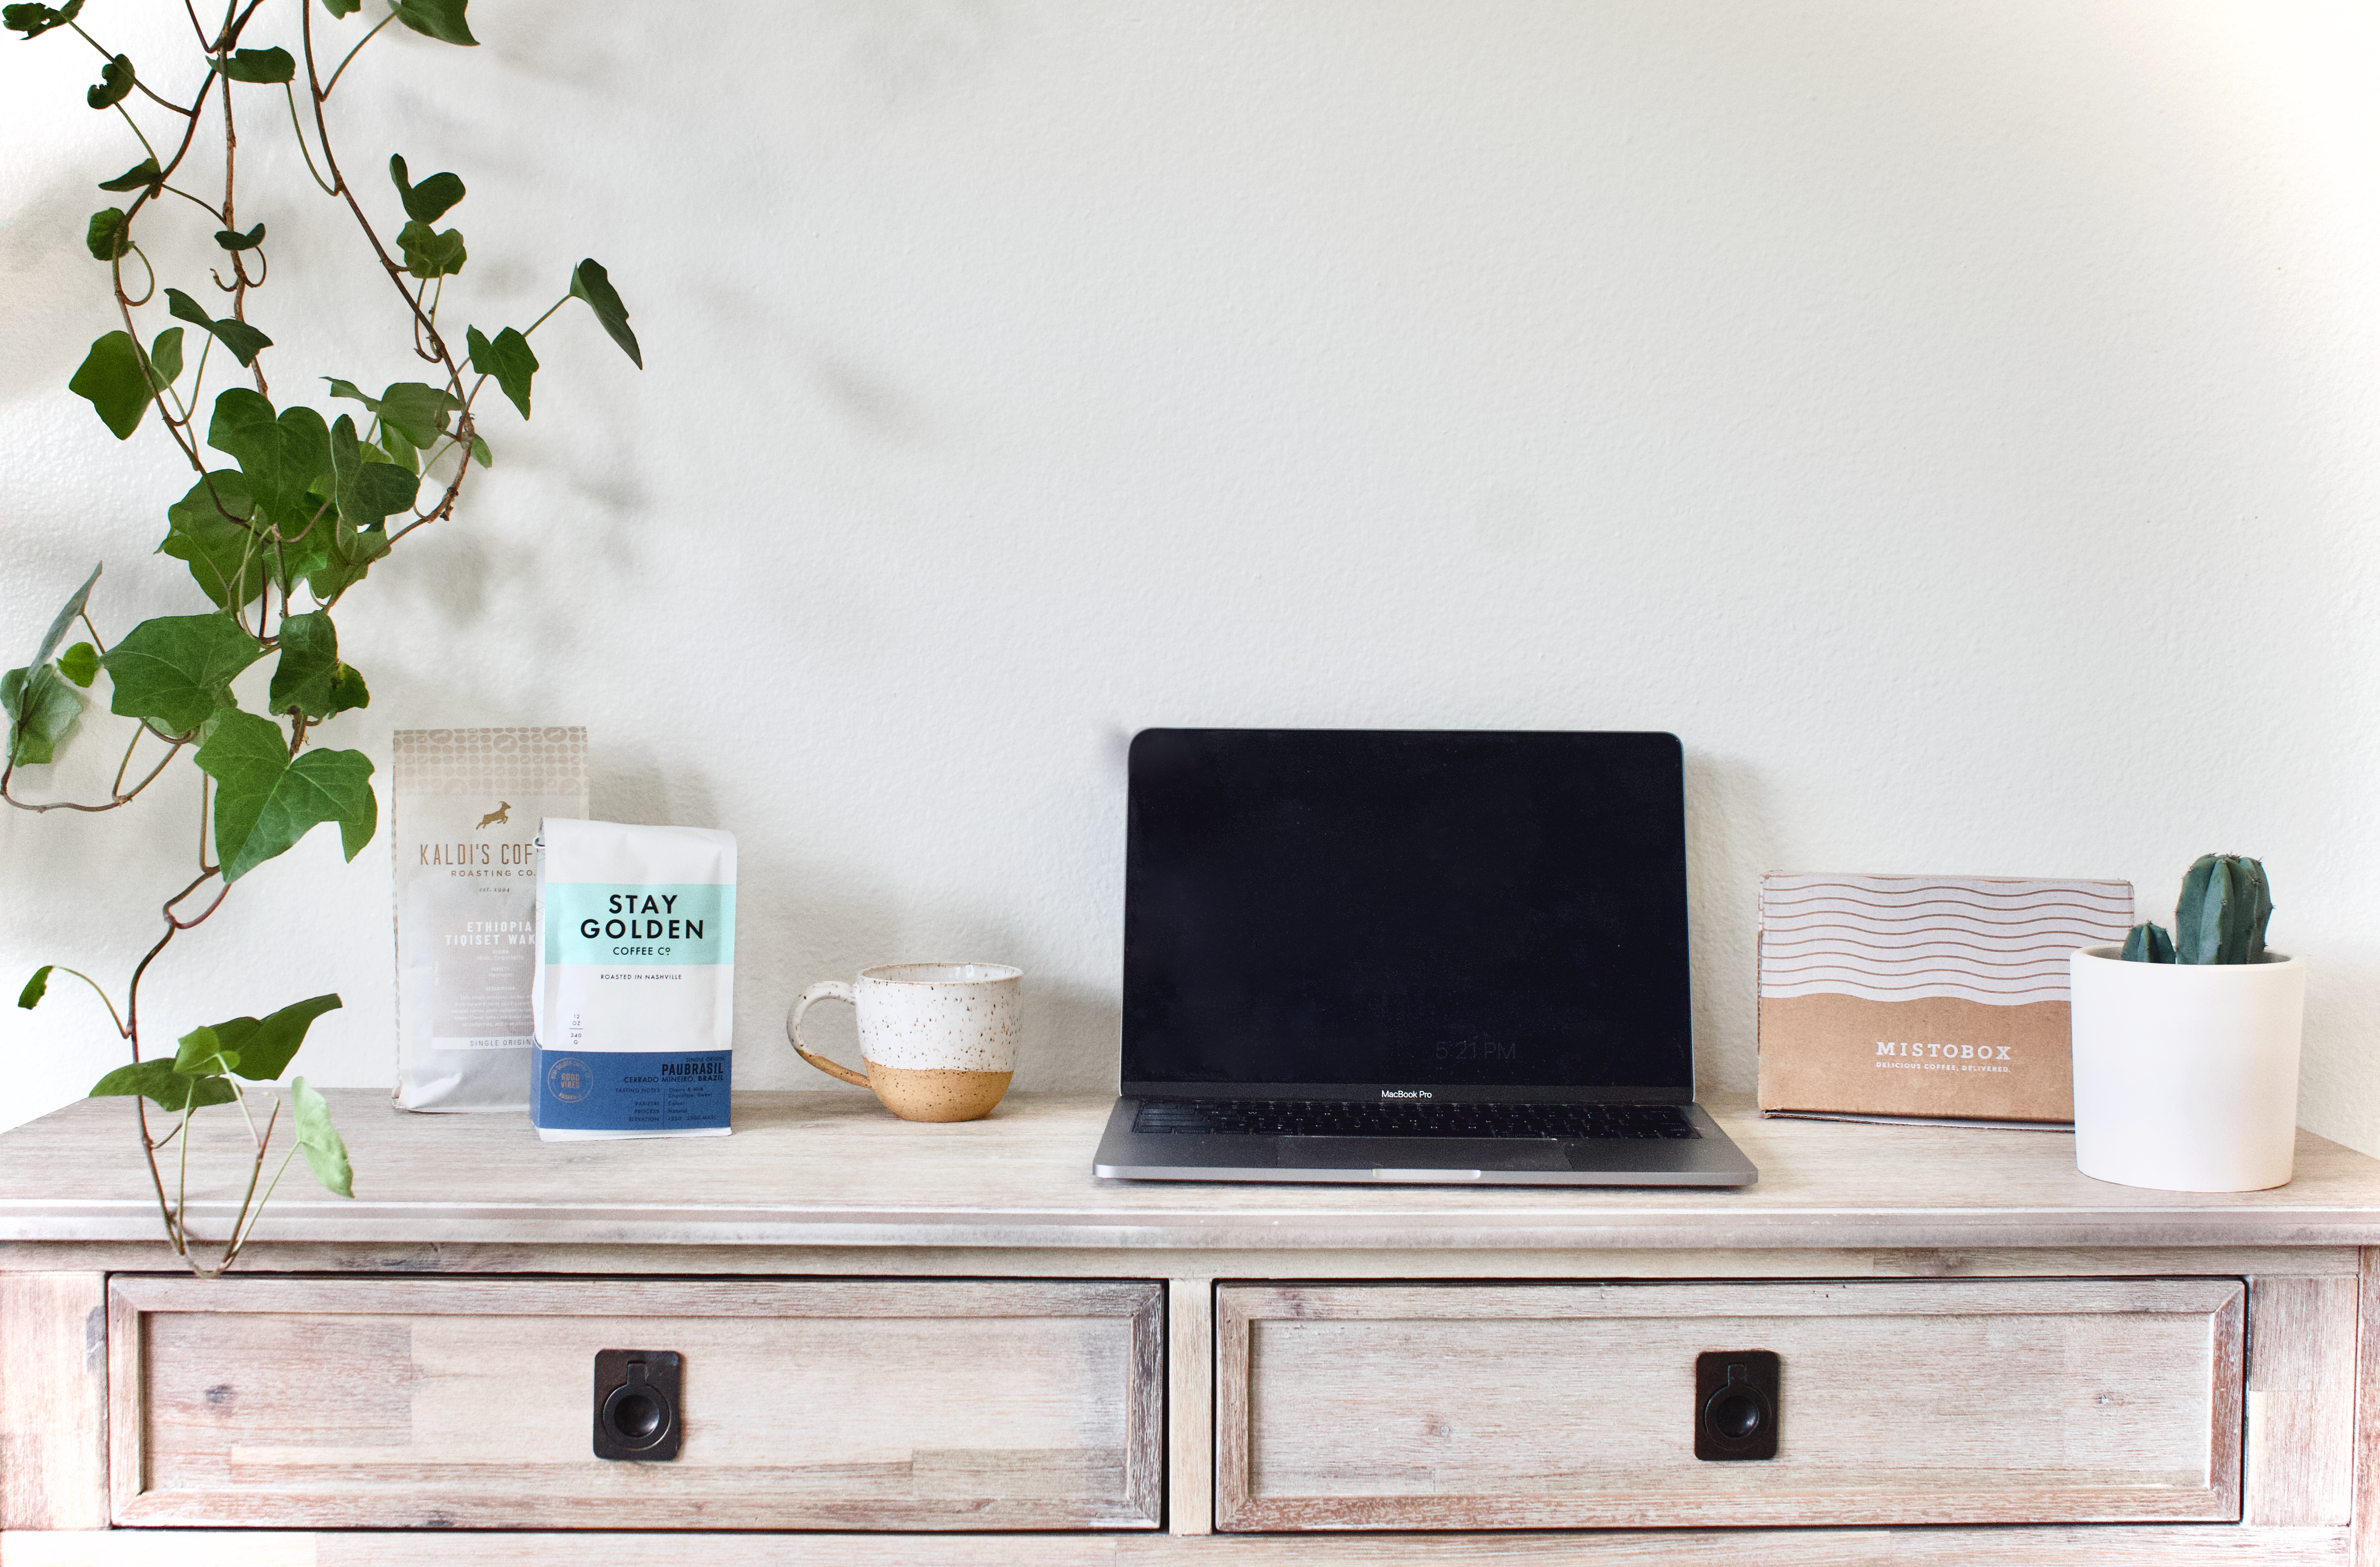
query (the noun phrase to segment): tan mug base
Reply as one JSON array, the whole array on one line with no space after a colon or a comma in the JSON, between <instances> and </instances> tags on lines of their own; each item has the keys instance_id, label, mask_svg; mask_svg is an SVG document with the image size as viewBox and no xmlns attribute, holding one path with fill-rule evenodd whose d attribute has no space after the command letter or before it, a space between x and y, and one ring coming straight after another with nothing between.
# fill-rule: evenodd
<instances>
[{"instance_id":1,"label":"tan mug base","mask_svg":"<svg viewBox=\"0 0 2380 1567\"><path fill-rule=\"evenodd\" d=\"M896 1116L912 1121L941 1123L973 1120L986 1115L1000 1102L1009 1087L1014 1073L947 1069L902 1069L867 1061L868 1086Z\"/></svg>"}]
</instances>

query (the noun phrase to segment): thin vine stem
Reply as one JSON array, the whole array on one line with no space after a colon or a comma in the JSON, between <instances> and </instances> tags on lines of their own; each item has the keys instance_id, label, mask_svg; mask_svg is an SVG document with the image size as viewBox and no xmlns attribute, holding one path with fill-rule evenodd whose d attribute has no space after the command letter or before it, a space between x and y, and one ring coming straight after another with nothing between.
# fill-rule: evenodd
<instances>
[{"instance_id":1,"label":"thin vine stem","mask_svg":"<svg viewBox=\"0 0 2380 1567\"><path fill-rule=\"evenodd\" d=\"M119 1035L128 1037L128 1030L104 989L94 979L79 971L62 966L53 965L53 972L67 974L82 980L98 997L105 1007Z\"/></svg>"},{"instance_id":2,"label":"thin vine stem","mask_svg":"<svg viewBox=\"0 0 2380 1567\"><path fill-rule=\"evenodd\" d=\"M0 775L0 797L17 808L38 814L59 809L93 813L115 809L128 803L155 781L188 739L175 739L171 741L172 748L132 790L115 792L107 802L97 804L69 801L29 802L16 798L8 790L8 777L14 771L13 761Z\"/></svg>"},{"instance_id":3,"label":"thin vine stem","mask_svg":"<svg viewBox=\"0 0 2380 1567\"><path fill-rule=\"evenodd\" d=\"M146 304L154 298L157 286L156 273L144 250L137 244L128 244L128 251L141 260L148 281L146 288L142 295L137 299L128 298L126 301L128 308L139 308Z\"/></svg>"},{"instance_id":4,"label":"thin vine stem","mask_svg":"<svg viewBox=\"0 0 2380 1567\"><path fill-rule=\"evenodd\" d=\"M188 115L189 111L159 96L142 81L136 69L133 85L161 106L171 112ZM99 43L77 22L68 21L69 28L95 49L103 58L112 62L116 56Z\"/></svg>"},{"instance_id":5,"label":"thin vine stem","mask_svg":"<svg viewBox=\"0 0 2380 1567\"><path fill-rule=\"evenodd\" d=\"M236 96L227 65L265 0L225 0L221 24L211 36L194 0L181 0L206 71L186 104L164 98L136 69L128 85L182 119L182 136L150 139L124 96L111 104L157 172L131 191L120 215L125 244L108 267L115 311L161 423L221 517L240 530L236 553L207 544L208 556L191 564L203 588L224 553L237 554L230 588L213 594L218 608L254 642L259 659L281 647L270 625L276 607L284 622L298 612L297 588L332 525L336 492L307 513L275 504L237 516L206 459L197 424L220 321L196 320L200 334L188 392L160 374L134 312L153 304L164 286L147 249L131 240L133 224L169 193L237 234L241 194ZM382 237L342 169L325 104L360 55L398 16L394 9L369 27L324 78L312 39L313 5L297 0L313 131L310 136L292 79L282 82L292 132L314 186L345 207L403 306L413 349L444 395L426 453L387 438L394 426L374 411L372 436L418 480L414 491L434 485L434 500L392 531L386 518L357 531L380 530L390 546L414 528L454 516L481 443L475 407L492 376L459 357L440 328L445 273L419 276ZM249 1138L249 1166L240 1204L214 1260L215 1243L193 1236L189 1221L191 1147L199 1101L193 1087L176 1115L167 1094L153 1101L171 1124L156 1136L147 1097L134 1096L140 1136L167 1241L194 1273L210 1278L237 1262L306 1139L298 1136L266 1178L283 1099L277 1092L261 1128L241 1086L232 1095ZM212 837L222 825L221 783L200 769L195 875L157 906L162 929L128 973L122 1009L100 982L79 970L54 965L52 970L80 980L100 998L135 1067L175 1059L171 1046L143 1052L144 983L178 937L215 917L232 891ZM19 743L28 733L30 709L6 725L7 753L0 761L0 800L30 812L116 810L148 792L200 734L169 732L153 714L137 717L103 799L23 800L14 792ZM225 250L211 270L235 322L247 323L250 292L269 282L272 256L261 245ZM287 759L296 765L320 721L296 702L269 716L287 725ZM220 206L193 191L211 177L212 152L193 161L201 125L220 132L223 178ZM283 361L249 351L240 366L264 398ZM335 606L361 575L345 573L310 600L319 611ZM127 285L126 255L141 261L146 286L137 297ZM86 606L79 615L98 652L109 649ZM119 59L79 24L72 30L109 62ZM526 329L535 333L572 297L567 292ZM144 762L144 735L156 736L162 755ZM170 1192L163 1165L167 1156L176 1163ZM119 419L112 404L100 404L113 426ZM176 294L177 320L193 319Z\"/></svg>"},{"instance_id":6,"label":"thin vine stem","mask_svg":"<svg viewBox=\"0 0 2380 1567\"><path fill-rule=\"evenodd\" d=\"M162 188L169 193L178 196L199 207L221 225L225 221L219 210L202 199L177 187L161 182Z\"/></svg>"},{"instance_id":7,"label":"thin vine stem","mask_svg":"<svg viewBox=\"0 0 2380 1567\"><path fill-rule=\"evenodd\" d=\"M176 1215L166 1199L162 1173L155 1155L164 1141L151 1138L147 1115L148 1101L144 1097L135 1096L134 1101L142 1142L158 1205L169 1241L177 1255L187 1257L187 1250Z\"/></svg>"},{"instance_id":8,"label":"thin vine stem","mask_svg":"<svg viewBox=\"0 0 2380 1567\"><path fill-rule=\"evenodd\" d=\"M328 195L337 196L340 192L336 187L323 180L314 165L310 151L298 118L294 94L294 88L288 83L283 83L294 136L299 147L309 173L317 186Z\"/></svg>"},{"instance_id":9,"label":"thin vine stem","mask_svg":"<svg viewBox=\"0 0 2380 1567\"><path fill-rule=\"evenodd\" d=\"M397 16L394 9L365 34L348 53L334 71L328 82L320 89L317 101L326 102L348 66L368 43Z\"/></svg>"},{"instance_id":10,"label":"thin vine stem","mask_svg":"<svg viewBox=\"0 0 2380 1567\"><path fill-rule=\"evenodd\" d=\"M276 1095L263 1135L258 1139L248 1187L239 1213L235 1217L230 1242L222 1260L222 1267L228 1268L243 1248L279 1183L280 1176L298 1149L294 1144L261 1201L250 1206L282 1104ZM241 1101L245 1111L244 1095Z\"/></svg>"},{"instance_id":11,"label":"thin vine stem","mask_svg":"<svg viewBox=\"0 0 2380 1567\"><path fill-rule=\"evenodd\" d=\"M405 269L392 258L339 166L324 113L328 92L321 81L312 40L313 6L300 6L302 48L324 161L357 225L414 319L418 344L425 333L430 346L424 357L434 358L445 370L448 388L462 402L462 371L433 322L424 313L417 295L405 285ZM469 472L469 461L460 463L436 504L416 523L390 535L390 543L425 523L452 516ZM457 438L468 447L476 431L468 406L457 416ZM341 65L342 71L362 45L360 42Z\"/></svg>"},{"instance_id":12,"label":"thin vine stem","mask_svg":"<svg viewBox=\"0 0 2380 1567\"><path fill-rule=\"evenodd\" d=\"M157 162L156 152L145 135L119 100L114 106L139 140L152 162Z\"/></svg>"}]
</instances>

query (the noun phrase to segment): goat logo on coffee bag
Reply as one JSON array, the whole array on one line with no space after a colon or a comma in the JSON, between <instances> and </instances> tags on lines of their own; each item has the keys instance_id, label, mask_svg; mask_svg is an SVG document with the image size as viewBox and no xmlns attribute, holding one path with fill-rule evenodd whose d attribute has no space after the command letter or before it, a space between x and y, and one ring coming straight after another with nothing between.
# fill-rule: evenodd
<instances>
[{"instance_id":1,"label":"goat logo on coffee bag","mask_svg":"<svg viewBox=\"0 0 2380 1567\"><path fill-rule=\"evenodd\" d=\"M1763 879L1760 907L1759 997L1760 1106L1768 1112L2061 1124L2072 1121L2069 988L2070 954L2079 947L2122 941L2133 917L2130 882L1912 876L1770 875Z\"/></svg>"}]
</instances>

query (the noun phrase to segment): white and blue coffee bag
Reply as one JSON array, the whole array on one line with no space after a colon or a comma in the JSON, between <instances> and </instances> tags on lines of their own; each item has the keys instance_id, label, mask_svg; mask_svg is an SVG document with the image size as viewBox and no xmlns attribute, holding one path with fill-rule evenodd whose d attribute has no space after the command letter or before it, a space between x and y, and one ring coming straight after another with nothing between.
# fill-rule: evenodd
<instances>
[{"instance_id":1,"label":"white and blue coffee bag","mask_svg":"<svg viewBox=\"0 0 2380 1567\"><path fill-rule=\"evenodd\" d=\"M736 841L728 832L548 818L543 821L537 882L539 928L534 990L534 1073L530 1087L532 1120L543 1140L728 1135L730 1127Z\"/></svg>"}]
</instances>

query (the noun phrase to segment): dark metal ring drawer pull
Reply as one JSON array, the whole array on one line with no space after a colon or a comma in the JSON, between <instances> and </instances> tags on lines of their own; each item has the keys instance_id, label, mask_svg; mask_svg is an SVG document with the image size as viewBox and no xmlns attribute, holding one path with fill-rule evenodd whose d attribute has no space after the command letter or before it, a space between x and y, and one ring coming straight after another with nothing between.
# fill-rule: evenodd
<instances>
[{"instance_id":1,"label":"dark metal ring drawer pull","mask_svg":"<svg viewBox=\"0 0 2380 1567\"><path fill-rule=\"evenodd\" d=\"M631 1461L667 1461L678 1456L682 1437L679 1405L683 1358L674 1352L605 1350L596 1354L593 1452L600 1459Z\"/></svg>"},{"instance_id":2,"label":"dark metal ring drawer pull","mask_svg":"<svg viewBox=\"0 0 2380 1567\"><path fill-rule=\"evenodd\" d=\"M1706 1352L1697 1356L1695 1457L1707 1461L1766 1460L1777 1455L1780 1358L1771 1351Z\"/></svg>"}]
</instances>

